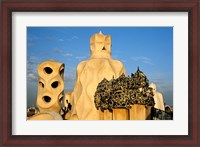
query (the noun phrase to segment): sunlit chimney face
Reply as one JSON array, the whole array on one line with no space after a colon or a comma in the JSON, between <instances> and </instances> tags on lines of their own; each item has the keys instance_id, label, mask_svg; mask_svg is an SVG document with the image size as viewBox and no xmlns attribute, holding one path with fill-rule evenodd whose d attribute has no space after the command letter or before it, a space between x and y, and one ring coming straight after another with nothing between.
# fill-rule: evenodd
<instances>
[{"instance_id":1,"label":"sunlit chimney face","mask_svg":"<svg viewBox=\"0 0 200 147\"><path fill-rule=\"evenodd\" d=\"M90 52L91 56L102 55L100 56L107 55L111 55L111 39L110 35L105 36L105 34L104 36L101 32L98 34L94 34L90 39Z\"/></svg>"},{"instance_id":2,"label":"sunlit chimney face","mask_svg":"<svg viewBox=\"0 0 200 147\"><path fill-rule=\"evenodd\" d=\"M156 92L156 85L153 83L152 83L148 86L151 87L153 90L153 92Z\"/></svg>"}]
</instances>

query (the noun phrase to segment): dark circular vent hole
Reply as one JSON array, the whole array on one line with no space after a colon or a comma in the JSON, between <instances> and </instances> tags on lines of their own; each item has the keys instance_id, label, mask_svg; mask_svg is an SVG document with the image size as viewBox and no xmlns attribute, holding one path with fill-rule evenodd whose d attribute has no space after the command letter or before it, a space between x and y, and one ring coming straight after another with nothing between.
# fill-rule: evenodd
<instances>
[{"instance_id":1,"label":"dark circular vent hole","mask_svg":"<svg viewBox=\"0 0 200 147\"><path fill-rule=\"evenodd\" d=\"M53 88L57 88L58 86L58 81L56 81L51 84L51 85Z\"/></svg>"},{"instance_id":2,"label":"dark circular vent hole","mask_svg":"<svg viewBox=\"0 0 200 147\"><path fill-rule=\"evenodd\" d=\"M50 74L54 71L49 67L45 67L44 69L47 74Z\"/></svg>"},{"instance_id":3,"label":"dark circular vent hole","mask_svg":"<svg viewBox=\"0 0 200 147\"><path fill-rule=\"evenodd\" d=\"M45 102L50 102L51 100L52 99L48 96L44 96L43 98Z\"/></svg>"},{"instance_id":4,"label":"dark circular vent hole","mask_svg":"<svg viewBox=\"0 0 200 147\"><path fill-rule=\"evenodd\" d=\"M40 80L39 85L40 87L44 88L44 85Z\"/></svg>"}]
</instances>

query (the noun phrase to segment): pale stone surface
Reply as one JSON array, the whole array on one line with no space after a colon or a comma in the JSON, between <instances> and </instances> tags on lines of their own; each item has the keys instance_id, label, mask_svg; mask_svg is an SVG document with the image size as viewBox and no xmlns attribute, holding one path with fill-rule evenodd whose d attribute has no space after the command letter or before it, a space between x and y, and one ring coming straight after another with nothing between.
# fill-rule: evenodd
<instances>
[{"instance_id":1,"label":"pale stone surface","mask_svg":"<svg viewBox=\"0 0 200 147\"><path fill-rule=\"evenodd\" d=\"M104 112L100 110L99 111L99 120L104 120Z\"/></svg>"},{"instance_id":2,"label":"pale stone surface","mask_svg":"<svg viewBox=\"0 0 200 147\"><path fill-rule=\"evenodd\" d=\"M129 119L128 110L126 109L113 109L113 120L128 120Z\"/></svg>"},{"instance_id":3,"label":"pale stone surface","mask_svg":"<svg viewBox=\"0 0 200 147\"><path fill-rule=\"evenodd\" d=\"M94 102L94 96L98 83L104 79L105 77L108 81L112 79L112 77L117 78L123 73L125 73L125 69L123 64L119 61L112 59L111 54L111 37L109 36L104 36L101 32L98 34L94 34L90 39L90 53L91 57L87 60L82 62L77 66L76 77L76 82L74 88L74 89L71 95L72 103L72 109L71 118L69 119L78 120L76 119L83 120L98 120L100 119L99 112L96 108Z\"/></svg>"},{"instance_id":4,"label":"pale stone surface","mask_svg":"<svg viewBox=\"0 0 200 147\"><path fill-rule=\"evenodd\" d=\"M145 105L133 104L135 105L131 105L131 109L129 109L130 120L146 120L146 110Z\"/></svg>"},{"instance_id":5,"label":"pale stone surface","mask_svg":"<svg viewBox=\"0 0 200 147\"><path fill-rule=\"evenodd\" d=\"M36 115L29 117L28 120L62 120L62 117L57 113L53 111L49 110L50 111L45 111L41 113L36 114Z\"/></svg>"},{"instance_id":6,"label":"pale stone surface","mask_svg":"<svg viewBox=\"0 0 200 147\"><path fill-rule=\"evenodd\" d=\"M38 66L38 90L37 105L40 111L40 112L44 112L48 110L56 111L58 114L61 109L60 103L61 101L64 97L64 83L63 79L64 71L64 64L51 60L40 63Z\"/></svg>"},{"instance_id":7,"label":"pale stone surface","mask_svg":"<svg viewBox=\"0 0 200 147\"><path fill-rule=\"evenodd\" d=\"M104 110L103 114L104 113L103 117L104 115L104 120L113 120L113 113L108 110Z\"/></svg>"},{"instance_id":8,"label":"pale stone surface","mask_svg":"<svg viewBox=\"0 0 200 147\"><path fill-rule=\"evenodd\" d=\"M99 110L100 118L100 120L152 120L151 111L152 106L148 106L136 104L132 105L131 104L131 109L113 109L113 110L111 113L109 110L105 110L103 111Z\"/></svg>"},{"instance_id":9,"label":"pale stone surface","mask_svg":"<svg viewBox=\"0 0 200 147\"><path fill-rule=\"evenodd\" d=\"M103 111L99 110L99 119L102 120L113 120L113 112L108 111L110 110L105 110Z\"/></svg>"},{"instance_id":10,"label":"pale stone surface","mask_svg":"<svg viewBox=\"0 0 200 147\"><path fill-rule=\"evenodd\" d=\"M150 120L152 119L151 114L152 116L151 111L152 106L148 106L136 104L133 105L131 105L131 109L129 109L129 119L132 120Z\"/></svg>"},{"instance_id":11,"label":"pale stone surface","mask_svg":"<svg viewBox=\"0 0 200 147\"><path fill-rule=\"evenodd\" d=\"M155 103L154 108L159 109L165 111L164 102L163 103L163 98L162 94L156 91L156 85L153 83L152 83L148 86L152 88L153 88L154 99Z\"/></svg>"}]
</instances>

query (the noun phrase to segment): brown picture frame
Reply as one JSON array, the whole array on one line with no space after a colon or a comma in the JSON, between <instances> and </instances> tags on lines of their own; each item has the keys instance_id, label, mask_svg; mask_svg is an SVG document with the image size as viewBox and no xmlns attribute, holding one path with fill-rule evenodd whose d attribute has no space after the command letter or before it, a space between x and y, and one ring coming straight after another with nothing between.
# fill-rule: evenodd
<instances>
[{"instance_id":1,"label":"brown picture frame","mask_svg":"<svg viewBox=\"0 0 200 147\"><path fill-rule=\"evenodd\" d=\"M0 136L2 146L27 145L35 146L42 145L68 146L77 145L91 146L104 145L102 146L118 145L123 146L128 145L132 146L143 145L149 146L164 145L168 146L171 145L177 145L200 146L200 142L199 138L200 128L199 101L199 30L200 4L199 0L122 0L81 0L27 0L6 0L1 2L1 50L0 54L1 70L0 74L1 74L0 108L1 130ZM189 74L188 89L189 92L188 97L189 104L188 105L189 118L188 122L189 131L188 135L165 135L161 136L155 135L143 135L139 136L135 135L110 135L106 136L94 135L74 135L76 136L68 135L63 136L61 135L50 135L46 136L38 135L12 135L12 12L188 12L189 16L189 32L188 36L189 40L188 60L188 76Z\"/></svg>"}]
</instances>

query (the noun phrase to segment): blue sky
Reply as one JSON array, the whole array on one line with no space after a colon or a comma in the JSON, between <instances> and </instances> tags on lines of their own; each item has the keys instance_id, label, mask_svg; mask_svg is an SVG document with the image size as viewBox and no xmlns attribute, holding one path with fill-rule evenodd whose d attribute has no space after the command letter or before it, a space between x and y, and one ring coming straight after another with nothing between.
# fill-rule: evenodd
<instances>
[{"instance_id":1,"label":"blue sky","mask_svg":"<svg viewBox=\"0 0 200 147\"><path fill-rule=\"evenodd\" d=\"M52 59L65 64L64 80L65 82L65 92L74 90L73 89L76 77L76 67L81 61L86 60L90 57L90 51L89 40L92 35L101 31L106 35L110 34L112 38L112 57L124 63L127 75L130 75L136 71L139 65L141 72L142 70L149 80L157 85L157 91L163 93L164 102L169 105L173 105L173 27L28 27L27 30L27 102L28 106L36 106L37 90L37 84L38 80L37 73L37 67L39 63Z\"/></svg>"}]
</instances>

